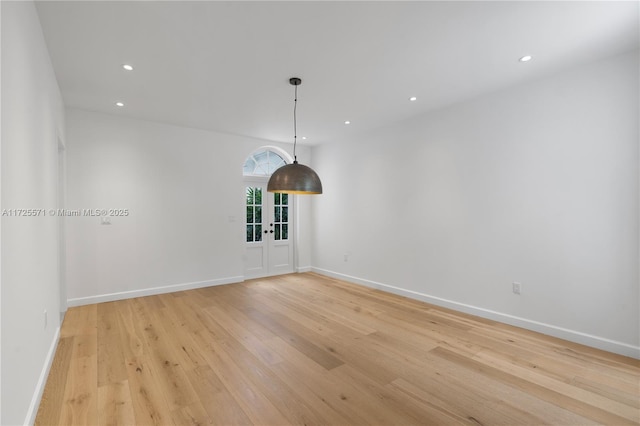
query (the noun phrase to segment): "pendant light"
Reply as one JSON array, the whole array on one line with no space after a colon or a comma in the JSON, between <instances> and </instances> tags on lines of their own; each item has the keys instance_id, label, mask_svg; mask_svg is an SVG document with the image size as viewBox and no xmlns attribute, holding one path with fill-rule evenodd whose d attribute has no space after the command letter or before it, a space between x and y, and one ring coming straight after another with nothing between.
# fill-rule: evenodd
<instances>
[{"instance_id":1,"label":"pendant light","mask_svg":"<svg viewBox=\"0 0 640 426\"><path fill-rule=\"evenodd\" d=\"M296 194L322 194L322 184L316 172L309 167L298 163L296 155L297 133L297 122L296 118L297 100L297 91L298 87L301 83L301 78L293 77L289 79L290 84L295 86L294 107L294 111L293 116L294 120L294 146L293 150L294 158L294 162L281 167L272 174L268 182L267 191L270 192Z\"/></svg>"}]
</instances>

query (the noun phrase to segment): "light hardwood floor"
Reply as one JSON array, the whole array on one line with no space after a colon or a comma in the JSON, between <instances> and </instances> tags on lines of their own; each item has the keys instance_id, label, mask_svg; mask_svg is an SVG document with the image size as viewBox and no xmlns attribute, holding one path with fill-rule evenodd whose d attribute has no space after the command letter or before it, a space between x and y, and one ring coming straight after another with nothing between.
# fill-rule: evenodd
<instances>
[{"instance_id":1,"label":"light hardwood floor","mask_svg":"<svg viewBox=\"0 0 640 426\"><path fill-rule=\"evenodd\" d=\"M36 420L37 425L251 424L260 425L397 425L402 424L537 425L638 424L640 420L639 361L367 288L313 274L295 274L208 288L73 308L68 311L61 332L61 337Z\"/></svg>"}]
</instances>

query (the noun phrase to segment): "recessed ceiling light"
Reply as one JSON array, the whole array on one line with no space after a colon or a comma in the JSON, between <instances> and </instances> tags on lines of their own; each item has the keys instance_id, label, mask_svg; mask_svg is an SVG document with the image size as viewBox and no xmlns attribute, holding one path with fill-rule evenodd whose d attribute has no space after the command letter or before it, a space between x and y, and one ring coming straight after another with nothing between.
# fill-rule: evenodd
<instances>
[{"instance_id":1,"label":"recessed ceiling light","mask_svg":"<svg viewBox=\"0 0 640 426\"><path fill-rule=\"evenodd\" d=\"M345 125L347 125L351 124L351 122L347 120L347 121L344 122Z\"/></svg>"},{"instance_id":2,"label":"recessed ceiling light","mask_svg":"<svg viewBox=\"0 0 640 426\"><path fill-rule=\"evenodd\" d=\"M128 64L125 64L121 67L124 67L122 68L128 71L132 71L134 69L133 66L132 66Z\"/></svg>"},{"instance_id":3,"label":"recessed ceiling light","mask_svg":"<svg viewBox=\"0 0 640 426\"><path fill-rule=\"evenodd\" d=\"M302 136L302 139L305 140L308 138L306 136Z\"/></svg>"},{"instance_id":4,"label":"recessed ceiling light","mask_svg":"<svg viewBox=\"0 0 640 426\"><path fill-rule=\"evenodd\" d=\"M118 107L123 107L124 105L125 104L121 102L117 102L114 104Z\"/></svg>"},{"instance_id":5,"label":"recessed ceiling light","mask_svg":"<svg viewBox=\"0 0 640 426\"><path fill-rule=\"evenodd\" d=\"M532 58L532 56L531 55L527 55L522 57L518 60L521 62L527 62L531 60Z\"/></svg>"},{"instance_id":6,"label":"recessed ceiling light","mask_svg":"<svg viewBox=\"0 0 640 426\"><path fill-rule=\"evenodd\" d=\"M417 99L417 97L413 96L408 99L411 101L416 101Z\"/></svg>"}]
</instances>

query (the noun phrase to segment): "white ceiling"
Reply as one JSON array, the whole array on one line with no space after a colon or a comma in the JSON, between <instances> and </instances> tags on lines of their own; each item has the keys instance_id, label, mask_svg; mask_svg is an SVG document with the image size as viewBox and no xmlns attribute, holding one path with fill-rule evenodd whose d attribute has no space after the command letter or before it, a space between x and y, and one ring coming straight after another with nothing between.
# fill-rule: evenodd
<instances>
[{"instance_id":1,"label":"white ceiling","mask_svg":"<svg viewBox=\"0 0 640 426\"><path fill-rule=\"evenodd\" d=\"M542 77L561 70L639 48L639 2L566 2L546 1L446 2L216 2L44 1L36 5L66 106L278 141L292 142L293 87L287 82L290 76L300 77L298 112L298 134L307 136L305 143L313 144L341 139L354 132L366 131L498 89ZM520 64L518 58L529 53L534 60ZM122 70L125 63L135 66L133 73ZM116 100L127 104L122 108L115 107ZM416 102L408 102L410 95L419 97Z\"/></svg>"}]
</instances>

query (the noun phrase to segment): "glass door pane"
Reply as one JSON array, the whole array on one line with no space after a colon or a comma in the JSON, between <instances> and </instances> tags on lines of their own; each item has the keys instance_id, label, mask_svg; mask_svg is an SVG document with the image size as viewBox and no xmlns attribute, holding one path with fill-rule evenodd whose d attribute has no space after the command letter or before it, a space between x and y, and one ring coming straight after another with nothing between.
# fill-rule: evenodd
<instances>
[{"instance_id":1,"label":"glass door pane","mask_svg":"<svg viewBox=\"0 0 640 426\"><path fill-rule=\"evenodd\" d=\"M278 241L288 240L289 213L288 194L274 193L274 239Z\"/></svg>"},{"instance_id":2,"label":"glass door pane","mask_svg":"<svg viewBox=\"0 0 640 426\"><path fill-rule=\"evenodd\" d=\"M246 187L246 242L258 242L262 241L262 188L250 186L252 187Z\"/></svg>"}]
</instances>

